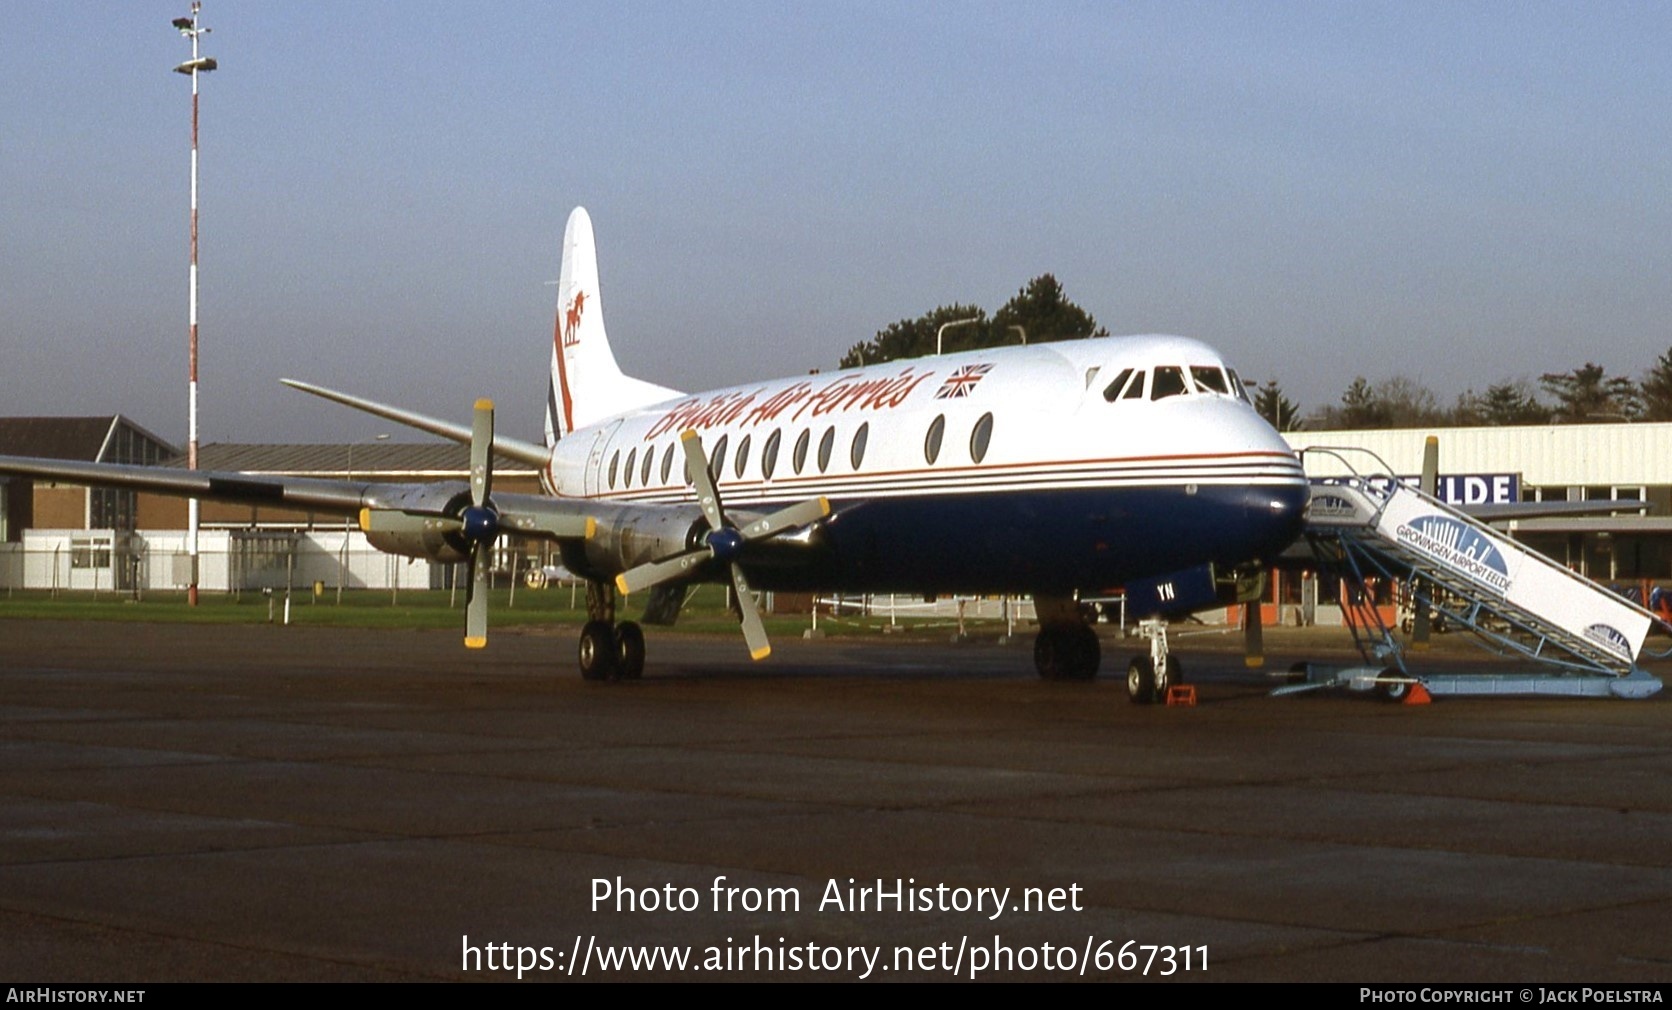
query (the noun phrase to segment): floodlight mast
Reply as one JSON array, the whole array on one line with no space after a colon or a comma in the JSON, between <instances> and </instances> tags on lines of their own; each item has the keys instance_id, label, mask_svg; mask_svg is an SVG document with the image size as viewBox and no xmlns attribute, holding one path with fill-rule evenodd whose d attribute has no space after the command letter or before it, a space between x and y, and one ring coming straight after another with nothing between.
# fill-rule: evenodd
<instances>
[{"instance_id":1,"label":"floodlight mast","mask_svg":"<svg viewBox=\"0 0 1672 1010\"><path fill-rule=\"evenodd\" d=\"M190 177L190 223L188 401L188 470L198 470L198 189L199 73L216 70L217 66L215 59L201 56L199 50L199 36L211 30L198 25L200 2L193 0L190 18L174 18L172 24L184 36L191 40L192 59L173 68L175 72L190 75L192 83L192 111ZM198 605L199 583L199 546L200 502L196 497L188 501L188 551L190 562L190 579L188 589L188 606Z\"/></svg>"}]
</instances>

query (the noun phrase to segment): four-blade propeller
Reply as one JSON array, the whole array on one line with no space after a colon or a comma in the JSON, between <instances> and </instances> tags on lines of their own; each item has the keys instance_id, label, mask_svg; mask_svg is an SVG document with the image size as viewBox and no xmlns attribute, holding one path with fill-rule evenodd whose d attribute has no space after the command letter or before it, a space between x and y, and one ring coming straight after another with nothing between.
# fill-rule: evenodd
<instances>
[{"instance_id":1,"label":"four-blade propeller","mask_svg":"<svg viewBox=\"0 0 1672 1010\"><path fill-rule=\"evenodd\" d=\"M738 606L742 630L752 658L758 660L770 654L770 646L759 608L736 558L747 543L769 539L782 532L812 523L831 514L828 500L821 497L795 504L738 528L728 523L699 434L689 429L680 435L689 474L709 529L697 547L673 557L641 565L621 573L615 581L620 592L628 593L692 575L698 567L712 562L728 564Z\"/></svg>"},{"instance_id":2,"label":"four-blade propeller","mask_svg":"<svg viewBox=\"0 0 1672 1010\"><path fill-rule=\"evenodd\" d=\"M469 504L455 515L426 514L396 509L367 508L361 511L360 526L366 532L412 533L433 532L452 533L468 543L468 578L465 645L470 648L483 648L487 640L488 581L491 564L491 551L502 524L501 514L491 501L493 469L494 406L492 401L484 398L475 403L470 449ZM581 520L589 531L591 521Z\"/></svg>"}]
</instances>

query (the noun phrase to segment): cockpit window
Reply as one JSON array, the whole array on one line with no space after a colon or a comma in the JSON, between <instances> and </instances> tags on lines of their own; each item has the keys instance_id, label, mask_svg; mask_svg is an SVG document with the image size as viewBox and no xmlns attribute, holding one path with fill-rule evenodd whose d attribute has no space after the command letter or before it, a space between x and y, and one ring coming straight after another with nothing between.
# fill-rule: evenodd
<instances>
[{"instance_id":1,"label":"cockpit window","mask_svg":"<svg viewBox=\"0 0 1672 1010\"><path fill-rule=\"evenodd\" d=\"M1234 395L1248 403L1252 404L1246 385L1240 379L1234 369L1227 369L1230 382L1232 386Z\"/></svg>"},{"instance_id":2,"label":"cockpit window","mask_svg":"<svg viewBox=\"0 0 1672 1010\"><path fill-rule=\"evenodd\" d=\"M1150 399L1155 400L1187 393L1188 389L1182 369L1176 366L1160 366L1155 371L1155 378L1150 391Z\"/></svg>"},{"instance_id":3,"label":"cockpit window","mask_svg":"<svg viewBox=\"0 0 1672 1010\"><path fill-rule=\"evenodd\" d=\"M1127 381L1133 372L1133 368L1126 368L1121 371L1105 389L1103 395L1106 401L1113 402L1118 398Z\"/></svg>"},{"instance_id":4,"label":"cockpit window","mask_svg":"<svg viewBox=\"0 0 1672 1010\"><path fill-rule=\"evenodd\" d=\"M1146 373L1140 369L1133 377L1122 395L1122 399L1142 399L1145 385Z\"/></svg>"},{"instance_id":5,"label":"cockpit window","mask_svg":"<svg viewBox=\"0 0 1672 1010\"><path fill-rule=\"evenodd\" d=\"M1231 391L1226 382L1225 373L1216 367L1208 366L1191 366L1190 370L1193 381L1200 390L1218 393L1231 396Z\"/></svg>"}]
</instances>

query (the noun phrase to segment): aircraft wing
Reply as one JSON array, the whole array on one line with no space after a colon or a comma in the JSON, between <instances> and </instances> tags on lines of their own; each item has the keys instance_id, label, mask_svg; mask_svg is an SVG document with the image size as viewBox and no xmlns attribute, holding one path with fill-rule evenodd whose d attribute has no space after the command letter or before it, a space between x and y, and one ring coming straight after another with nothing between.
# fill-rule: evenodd
<instances>
[{"instance_id":1,"label":"aircraft wing","mask_svg":"<svg viewBox=\"0 0 1672 1010\"><path fill-rule=\"evenodd\" d=\"M119 488L214 501L262 505L353 516L365 510L397 510L413 515L450 516L447 506L469 492L469 485L462 481L421 484L357 482L317 478L277 477L225 471L193 471L169 467L109 464L23 457L0 456L0 474L89 486ZM520 533L555 538L586 538L594 524L581 504L537 495L510 494L494 498L503 522Z\"/></svg>"},{"instance_id":2,"label":"aircraft wing","mask_svg":"<svg viewBox=\"0 0 1672 1010\"><path fill-rule=\"evenodd\" d=\"M266 477L234 472L185 470L169 467L95 463L53 459L0 456L0 474L82 485L147 491L177 497L195 497L206 500L286 506L351 515L375 502L369 499L377 485L323 479Z\"/></svg>"},{"instance_id":3,"label":"aircraft wing","mask_svg":"<svg viewBox=\"0 0 1672 1010\"><path fill-rule=\"evenodd\" d=\"M260 505L360 517L363 529L412 526L392 514L402 514L422 528L423 520L444 520L447 527L455 525L467 501L483 504L492 482L492 452L541 468L549 464L549 451L541 446L494 433L491 401L478 401L476 420L470 425L458 424L321 387L286 379L291 387L472 447L472 469L483 471L469 483L461 481L420 484L361 482L322 478L280 477L225 471L195 471L169 467L98 463L53 459L0 456L0 474L92 486L118 488L213 501ZM496 519L519 533L556 539L590 537L596 528L595 509L586 509L579 503L535 495L510 494L493 496Z\"/></svg>"}]
</instances>

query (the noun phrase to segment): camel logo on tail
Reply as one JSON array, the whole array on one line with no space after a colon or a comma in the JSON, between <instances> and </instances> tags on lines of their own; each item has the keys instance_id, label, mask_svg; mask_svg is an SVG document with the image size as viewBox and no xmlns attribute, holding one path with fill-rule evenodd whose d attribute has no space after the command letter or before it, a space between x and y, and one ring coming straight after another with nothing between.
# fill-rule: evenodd
<instances>
[{"instance_id":1,"label":"camel logo on tail","mask_svg":"<svg viewBox=\"0 0 1672 1010\"><path fill-rule=\"evenodd\" d=\"M585 291L578 291L565 313L563 331L563 346L571 347L579 344L578 331L584 308L586 296Z\"/></svg>"}]
</instances>

